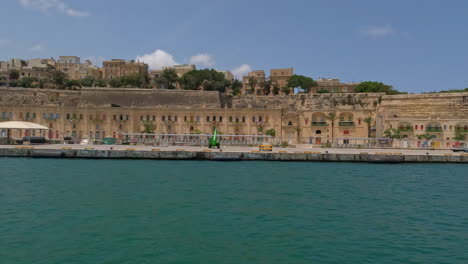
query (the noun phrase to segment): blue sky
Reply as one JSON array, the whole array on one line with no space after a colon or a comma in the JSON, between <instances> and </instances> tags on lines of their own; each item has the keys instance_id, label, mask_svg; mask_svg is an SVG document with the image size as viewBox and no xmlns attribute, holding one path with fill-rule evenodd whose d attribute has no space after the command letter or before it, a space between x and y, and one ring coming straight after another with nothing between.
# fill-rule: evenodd
<instances>
[{"instance_id":1,"label":"blue sky","mask_svg":"<svg viewBox=\"0 0 468 264\"><path fill-rule=\"evenodd\" d=\"M180 0L176 1L142 0L127 1L111 0L2 0L2 27L0 37L0 59L21 58L57 57L61 55L76 55L84 59L89 58L96 62L111 58L144 59L154 68L175 63L187 63L194 62L200 67L234 70L239 75L250 69L264 69L294 67L296 73L318 78L339 78L345 82L373 80L393 85L396 89L411 92L425 92L446 89L462 89L468 87L468 1L458 0L395 0L389 1L367 0L291 0L287 1L265 0L239 0L235 1L215 0Z\"/></svg>"}]
</instances>

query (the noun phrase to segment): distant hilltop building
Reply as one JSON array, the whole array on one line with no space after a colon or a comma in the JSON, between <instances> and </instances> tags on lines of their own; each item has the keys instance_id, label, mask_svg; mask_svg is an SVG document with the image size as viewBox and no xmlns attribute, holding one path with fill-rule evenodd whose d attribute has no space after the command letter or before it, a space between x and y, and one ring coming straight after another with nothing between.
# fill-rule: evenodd
<instances>
[{"instance_id":1,"label":"distant hilltop building","mask_svg":"<svg viewBox=\"0 0 468 264\"><path fill-rule=\"evenodd\" d=\"M78 80L83 79L87 77L93 77L97 79L102 79L102 74L101 70L97 67L92 65L92 63L87 59L83 65L80 61L80 58L75 56L60 56L58 61L56 65L57 70L61 71L67 74L70 79Z\"/></svg>"},{"instance_id":2,"label":"distant hilltop building","mask_svg":"<svg viewBox=\"0 0 468 264\"><path fill-rule=\"evenodd\" d=\"M135 60L131 60L127 61L122 59L111 59L113 60L103 62L103 66L102 70L104 79L109 80L126 76L138 74L148 74L148 64L141 62L136 62Z\"/></svg>"},{"instance_id":3,"label":"distant hilltop building","mask_svg":"<svg viewBox=\"0 0 468 264\"><path fill-rule=\"evenodd\" d=\"M287 86L288 81L294 74L294 68L283 68L281 69L271 69L269 78L266 78L265 71L261 70L256 70L248 73L246 77L245 75L242 80L243 86L243 94L264 95L264 89L265 85L269 85L271 90L276 86L280 88ZM253 88L253 84L255 84Z\"/></svg>"},{"instance_id":4,"label":"distant hilltop building","mask_svg":"<svg viewBox=\"0 0 468 264\"><path fill-rule=\"evenodd\" d=\"M27 77L36 78L39 80L44 79L49 79L53 70L55 70L55 65L56 63L54 59L36 59L26 60L16 59L12 59L9 61L0 61L0 75L9 80L9 72L12 70L17 70L19 73L19 78Z\"/></svg>"},{"instance_id":5,"label":"distant hilltop building","mask_svg":"<svg viewBox=\"0 0 468 264\"><path fill-rule=\"evenodd\" d=\"M360 84L361 83L341 83L340 79L332 78L320 78L314 81L316 81L318 85L319 86L313 87L312 87L310 92L313 93L319 93L324 92L331 93L335 92L335 93L339 92L340 93L352 93L354 92L354 88Z\"/></svg>"},{"instance_id":6,"label":"distant hilltop building","mask_svg":"<svg viewBox=\"0 0 468 264\"><path fill-rule=\"evenodd\" d=\"M77 56L59 56L58 61L53 58L22 60L15 57L9 61L0 61L0 86L17 86L22 84L21 79L27 77L32 78L34 83L29 87L56 88L60 86L53 83L53 73L57 71L65 73L67 80L80 80L91 78L97 81L81 82L101 87L117 86L134 87L160 89L168 89L161 80L162 73L168 69L174 70L179 79L192 70L196 70L196 66L192 64L183 64L165 67L159 70L149 70L148 64L134 60L114 59L103 61L102 68L94 65L89 60L83 61ZM260 96L267 95L271 96L289 94L293 91L291 87L287 87L291 77L295 75L294 67L286 68L270 69L269 73L263 70L255 70L248 73L241 79L242 87L236 87L236 94ZM310 89L309 93L353 93L355 88L361 83L342 83L338 78L319 78L315 80L318 85ZM135 75L142 76L143 83L129 83L128 79L124 81L119 79L123 77ZM233 83L235 76L228 70L214 69L224 75L225 79ZM70 88L77 87L81 87L79 82L67 82ZM174 82L175 89L182 89L180 82ZM12 70L18 70L19 74L10 75ZM233 88L226 86L226 91L231 93ZM64 83L60 88L64 89ZM118 80L113 82L110 80Z\"/></svg>"}]
</instances>

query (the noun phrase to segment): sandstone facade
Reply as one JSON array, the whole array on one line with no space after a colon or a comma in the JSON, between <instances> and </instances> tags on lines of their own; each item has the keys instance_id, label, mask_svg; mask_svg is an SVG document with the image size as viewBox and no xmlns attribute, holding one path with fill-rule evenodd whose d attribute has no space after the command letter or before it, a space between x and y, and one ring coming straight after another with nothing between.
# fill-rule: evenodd
<instances>
[{"instance_id":1,"label":"sandstone facade","mask_svg":"<svg viewBox=\"0 0 468 264\"><path fill-rule=\"evenodd\" d=\"M445 140L454 136L456 131L466 133L468 118L468 93L450 94L406 95L387 96L382 94L349 94L345 93L279 96L244 96L234 97L222 95L217 92L201 91L168 91L141 89L86 88L78 91L16 88L0 88L0 121L28 121L44 125L51 129L45 136L54 139L61 139L65 136L73 136L85 139L111 137L122 138L121 133L140 133L144 128L144 122L149 121L156 125L155 133L176 134L211 133L214 126L223 134L240 135L254 135L263 134L270 129L274 129L278 138L291 144L305 143L319 145L338 138L344 142L348 139L382 136L385 129L392 128L408 129L403 135L412 138L419 134L428 132L436 136L436 140ZM326 116L330 113L336 113L336 118L333 122ZM25 135L17 131L12 135L18 138ZM373 120L369 125L365 121L369 116Z\"/></svg>"}]
</instances>

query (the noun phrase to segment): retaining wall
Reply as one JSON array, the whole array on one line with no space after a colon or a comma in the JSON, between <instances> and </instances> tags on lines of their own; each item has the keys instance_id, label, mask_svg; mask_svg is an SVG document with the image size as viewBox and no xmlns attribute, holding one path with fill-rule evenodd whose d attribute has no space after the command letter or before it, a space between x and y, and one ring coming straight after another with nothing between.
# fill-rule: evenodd
<instances>
[{"instance_id":1,"label":"retaining wall","mask_svg":"<svg viewBox=\"0 0 468 264\"><path fill-rule=\"evenodd\" d=\"M468 154L424 155L408 155L396 153L390 153L370 154L366 153L356 154L307 153L307 152L298 153L260 152L220 152L198 151L161 151L157 150L151 151L127 150L105 150L83 149L63 149L57 150L22 147L23 148L6 148L0 149L0 157L19 157L42 158L72 158L95 159L144 159L167 160L200 160L223 161L251 161L255 160L270 161L300 161L333 162L358 162L381 163L462 163L468 163Z\"/></svg>"}]
</instances>

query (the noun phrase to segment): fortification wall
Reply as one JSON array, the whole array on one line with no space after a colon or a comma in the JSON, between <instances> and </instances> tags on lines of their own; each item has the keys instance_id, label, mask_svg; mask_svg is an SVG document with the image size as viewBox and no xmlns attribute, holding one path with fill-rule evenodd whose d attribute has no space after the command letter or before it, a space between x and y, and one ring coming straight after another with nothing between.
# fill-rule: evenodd
<instances>
[{"instance_id":1,"label":"fortification wall","mask_svg":"<svg viewBox=\"0 0 468 264\"><path fill-rule=\"evenodd\" d=\"M298 95L280 96L250 96L236 97L232 98L232 108L265 108L270 109L285 108L289 110L297 110L301 111L308 110L331 111L339 109L352 111L355 110L364 110L375 111L379 104L379 98L384 94L361 94L339 93L330 93L326 94L312 94L306 95L302 94Z\"/></svg>"},{"instance_id":2,"label":"fortification wall","mask_svg":"<svg viewBox=\"0 0 468 264\"><path fill-rule=\"evenodd\" d=\"M424 94L402 95L389 95L383 96L378 111L379 115L383 118L396 118L394 117L413 119L468 119L468 93L441 93L439 94Z\"/></svg>"},{"instance_id":3,"label":"fortification wall","mask_svg":"<svg viewBox=\"0 0 468 264\"><path fill-rule=\"evenodd\" d=\"M222 103L218 92L210 91L175 91L144 89L99 88L84 88L80 90L61 90L39 89L13 88L0 88L0 105L26 105L49 106L104 106L139 107L176 108L222 108Z\"/></svg>"}]
</instances>

